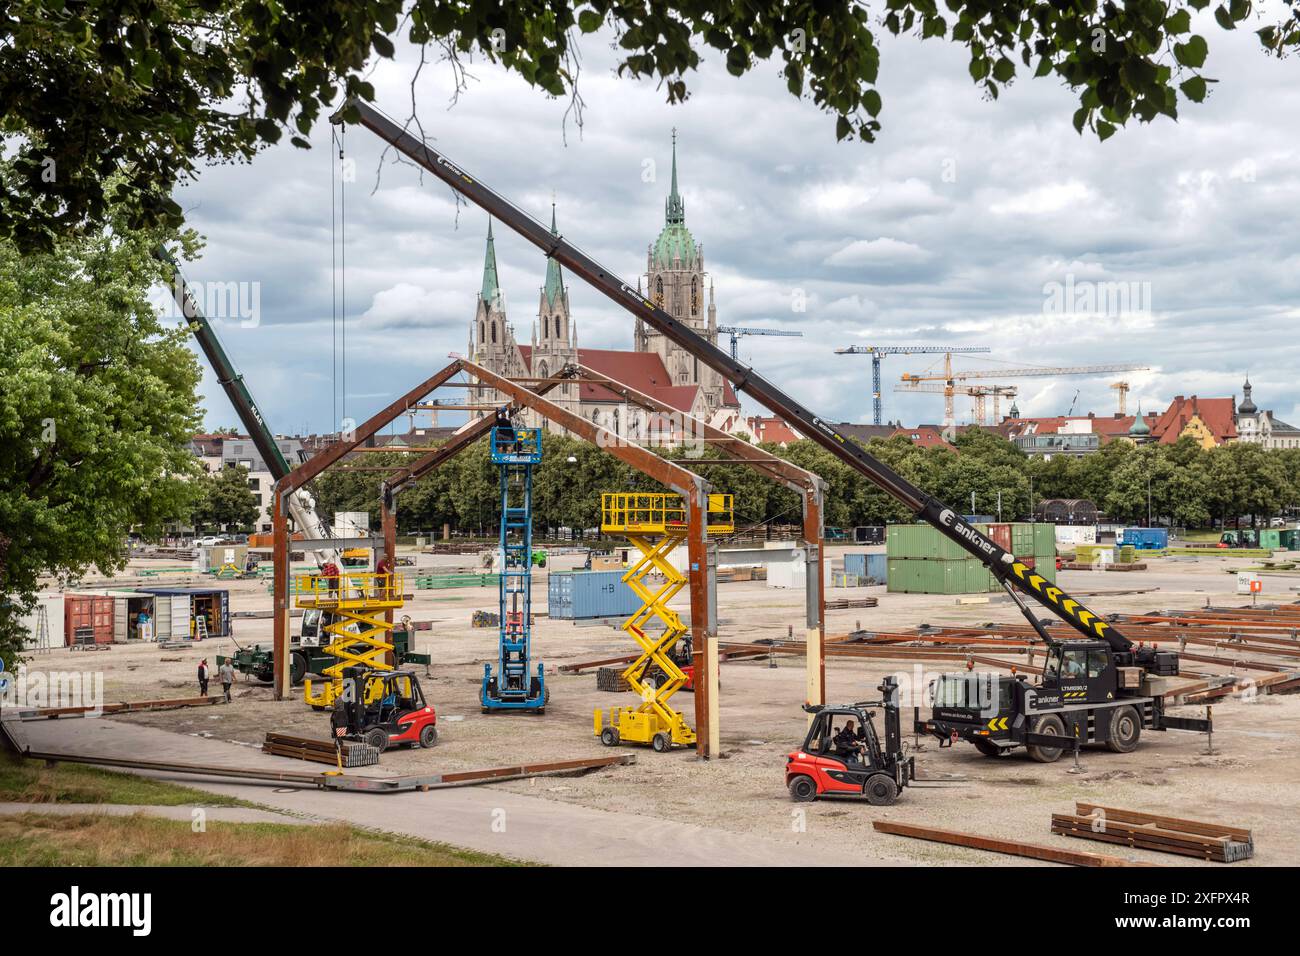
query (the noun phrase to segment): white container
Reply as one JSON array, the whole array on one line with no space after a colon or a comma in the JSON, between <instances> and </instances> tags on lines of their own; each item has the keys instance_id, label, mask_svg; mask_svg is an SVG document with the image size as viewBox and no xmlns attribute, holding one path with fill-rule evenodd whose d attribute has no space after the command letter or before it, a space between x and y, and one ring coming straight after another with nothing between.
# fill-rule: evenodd
<instances>
[{"instance_id":1,"label":"white container","mask_svg":"<svg viewBox=\"0 0 1300 956\"><path fill-rule=\"evenodd\" d=\"M40 620L40 609L45 608L48 638L47 648L60 647L64 645L64 599L62 594L38 594L35 606L31 612L19 618L19 626L25 633L24 649L29 651L37 649Z\"/></svg>"},{"instance_id":2,"label":"white container","mask_svg":"<svg viewBox=\"0 0 1300 956\"><path fill-rule=\"evenodd\" d=\"M1055 530L1055 536L1058 547L1064 545L1091 544L1096 543L1097 535L1095 526L1087 525L1056 525Z\"/></svg>"},{"instance_id":3,"label":"white container","mask_svg":"<svg viewBox=\"0 0 1300 956\"><path fill-rule=\"evenodd\" d=\"M334 518L334 527L333 532L335 537L351 538L356 537L368 537L370 530L370 517L368 512L336 512Z\"/></svg>"}]
</instances>

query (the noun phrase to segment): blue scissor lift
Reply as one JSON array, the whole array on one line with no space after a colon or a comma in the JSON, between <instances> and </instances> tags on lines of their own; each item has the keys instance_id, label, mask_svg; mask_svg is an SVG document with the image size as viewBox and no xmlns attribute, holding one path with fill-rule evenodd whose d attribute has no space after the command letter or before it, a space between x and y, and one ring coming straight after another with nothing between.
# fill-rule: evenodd
<instances>
[{"instance_id":1,"label":"blue scissor lift","mask_svg":"<svg viewBox=\"0 0 1300 956\"><path fill-rule=\"evenodd\" d=\"M531 657L531 490L533 466L541 461L541 429L518 428L502 420L490 431L490 459L500 466L500 500L501 506L499 592L500 629L499 636L499 656L495 675L491 664L486 664L480 697L483 711L502 710L527 710L542 714L549 697L545 682L543 665L539 662L533 673Z\"/></svg>"}]
</instances>

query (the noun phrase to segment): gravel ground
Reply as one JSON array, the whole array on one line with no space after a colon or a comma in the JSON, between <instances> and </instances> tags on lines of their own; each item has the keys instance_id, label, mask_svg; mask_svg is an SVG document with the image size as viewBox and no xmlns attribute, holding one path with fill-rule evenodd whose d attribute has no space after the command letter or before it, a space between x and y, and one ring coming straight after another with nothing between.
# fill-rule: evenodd
<instances>
[{"instance_id":1,"label":"gravel ground","mask_svg":"<svg viewBox=\"0 0 1300 956\"><path fill-rule=\"evenodd\" d=\"M1072 810L1075 800L1244 825L1255 829L1256 864L1293 865L1299 861L1300 695L1219 701L1214 708L1216 756L1204 756L1205 738L1184 733L1151 734L1132 755L1085 750L1082 775L1069 774L1070 760L1041 765L1017 755L989 760L968 747L941 748L924 741L916 762L927 784L907 790L895 806L883 809L848 800L793 805L782 787L785 755L797 747L805 731L803 659L783 657L773 669L764 661L726 663L720 676L723 758L701 763L689 751L657 755L644 748L636 765L575 777L518 781L495 786L552 799L779 839L861 849L883 858L920 864L1018 863L1025 861L874 833L870 820L893 819L1167 863L1184 860L1050 835L1050 813ZM546 715L481 715L476 698L485 660L495 659L495 631L469 627L474 609L495 610L496 588L418 591L403 613L434 623L432 631L417 632L417 649L433 654L431 677L421 679L440 716L440 742L434 749L386 753L385 769L412 772L467 769L607 754L591 730L594 709L630 701L628 696L597 692L594 675L550 674L555 665L628 653L633 643L617 629L538 618L534 633L535 656L546 662L552 699ZM1149 587L1148 593L1085 597L1094 611L1113 612L1245 603L1225 569L1242 563L1210 557L1153 560L1148 571L1127 573L1063 572L1061 584L1072 593ZM190 696L197 660L231 649L231 642L215 639L181 652L127 645L92 656L56 650L31 662L36 669L103 668L106 701ZM324 737L329 723L298 700L275 703L268 687L240 678L233 707L136 715L116 718L250 745L250 762L266 730ZM826 591L828 597L877 595L878 608L827 612L828 633L913 626L1018 621L1006 598L959 606L952 597L886 594L883 588ZM789 625L801 628L803 594L752 582L718 585L720 636L724 641L784 637ZM827 664L828 698L835 702L872 698L882 676L900 672L922 686L931 675L913 671L913 664L840 659ZM268 609L270 600L262 582L229 582L233 610ZM270 619L236 619L238 642L270 641ZM1266 599L1290 602L1289 578L1268 578ZM468 565L472 557L419 555L422 567ZM545 610L545 573L535 575L535 610ZM674 698L692 718L690 696ZM568 567L576 559L560 556L552 567ZM1176 712L1201 715L1203 708L1184 708Z\"/></svg>"}]
</instances>

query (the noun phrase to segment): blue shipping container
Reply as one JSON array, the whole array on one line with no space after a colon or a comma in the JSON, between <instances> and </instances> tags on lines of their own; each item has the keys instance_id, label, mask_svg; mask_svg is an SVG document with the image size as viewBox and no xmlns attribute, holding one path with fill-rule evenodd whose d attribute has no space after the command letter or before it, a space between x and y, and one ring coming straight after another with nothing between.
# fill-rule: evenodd
<instances>
[{"instance_id":1,"label":"blue shipping container","mask_svg":"<svg viewBox=\"0 0 1300 956\"><path fill-rule=\"evenodd\" d=\"M874 553L846 554L844 559L845 563L845 573L867 579L864 583L869 584L885 584L887 579L887 553Z\"/></svg>"},{"instance_id":2,"label":"blue shipping container","mask_svg":"<svg viewBox=\"0 0 1300 956\"><path fill-rule=\"evenodd\" d=\"M1163 549L1168 548L1168 528L1125 528L1119 534L1117 543L1123 546L1130 546L1144 550Z\"/></svg>"},{"instance_id":3,"label":"blue shipping container","mask_svg":"<svg viewBox=\"0 0 1300 956\"><path fill-rule=\"evenodd\" d=\"M552 619L628 618L642 606L642 602L629 585L622 581L623 570L551 572L548 581L548 613Z\"/></svg>"}]
</instances>

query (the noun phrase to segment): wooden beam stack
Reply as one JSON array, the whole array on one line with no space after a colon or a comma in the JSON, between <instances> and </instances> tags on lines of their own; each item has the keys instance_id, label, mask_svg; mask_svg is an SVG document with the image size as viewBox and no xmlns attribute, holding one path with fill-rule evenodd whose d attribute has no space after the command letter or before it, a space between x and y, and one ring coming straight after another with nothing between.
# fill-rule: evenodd
<instances>
[{"instance_id":1,"label":"wooden beam stack","mask_svg":"<svg viewBox=\"0 0 1300 956\"><path fill-rule=\"evenodd\" d=\"M1051 830L1057 834L1225 863L1247 859L1253 856L1253 840L1250 830L1221 824L1167 817L1136 811L1076 802L1076 814L1052 814Z\"/></svg>"},{"instance_id":2,"label":"wooden beam stack","mask_svg":"<svg viewBox=\"0 0 1300 956\"><path fill-rule=\"evenodd\" d=\"M334 742L294 736L275 732L268 732L262 749L265 753L337 766L338 757ZM354 741L341 741L340 746L343 767L348 768L377 765L379 761L379 750L366 744Z\"/></svg>"}]
</instances>

